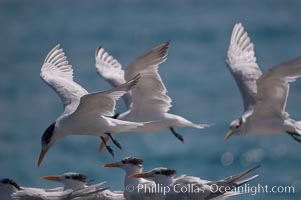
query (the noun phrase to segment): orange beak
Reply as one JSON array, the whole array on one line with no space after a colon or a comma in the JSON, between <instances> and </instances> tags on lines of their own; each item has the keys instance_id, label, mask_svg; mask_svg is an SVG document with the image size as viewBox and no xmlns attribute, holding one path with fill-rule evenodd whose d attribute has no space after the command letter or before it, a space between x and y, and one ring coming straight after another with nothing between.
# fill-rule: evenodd
<instances>
[{"instance_id":1,"label":"orange beak","mask_svg":"<svg viewBox=\"0 0 301 200\"><path fill-rule=\"evenodd\" d=\"M234 133L234 131L233 130L229 130L225 137L224 136L224 140L228 140Z\"/></svg>"},{"instance_id":2,"label":"orange beak","mask_svg":"<svg viewBox=\"0 0 301 200\"><path fill-rule=\"evenodd\" d=\"M133 175L128 176L128 178L149 178L153 176L151 174L146 172L143 172L141 173L131 174Z\"/></svg>"},{"instance_id":3,"label":"orange beak","mask_svg":"<svg viewBox=\"0 0 301 200\"><path fill-rule=\"evenodd\" d=\"M58 176L42 176L44 177L40 177L43 179L53 181L61 182L63 180Z\"/></svg>"},{"instance_id":4,"label":"orange beak","mask_svg":"<svg viewBox=\"0 0 301 200\"><path fill-rule=\"evenodd\" d=\"M39 156L38 163L38 167L39 167L43 160L45 156L49 149L50 148L44 148L46 149L42 149L40 155Z\"/></svg>"},{"instance_id":5,"label":"orange beak","mask_svg":"<svg viewBox=\"0 0 301 200\"><path fill-rule=\"evenodd\" d=\"M120 167L121 165L117 162L113 162L115 163L110 163L103 165L103 167L107 167L111 168L116 167Z\"/></svg>"}]
</instances>

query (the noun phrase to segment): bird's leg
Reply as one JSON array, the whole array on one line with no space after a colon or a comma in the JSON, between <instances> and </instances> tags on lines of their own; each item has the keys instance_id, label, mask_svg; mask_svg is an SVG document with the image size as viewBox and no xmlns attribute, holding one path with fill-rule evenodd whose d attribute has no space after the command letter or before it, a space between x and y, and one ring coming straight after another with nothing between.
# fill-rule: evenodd
<instances>
[{"instance_id":1,"label":"bird's leg","mask_svg":"<svg viewBox=\"0 0 301 200\"><path fill-rule=\"evenodd\" d=\"M295 132L291 132L287 131L288 134L296 141L300 143L301 143L301 135Z\"/></svg>"},{"instance_id":2,"label":"bird's leg","mask_svg":"<svg viewBox=\"0 0 301 200\"><path fill-rule=\"evenodd\" d=\"M105 143L102 141L100 146L99 147L98 152L101 153L105 146ZM105 138L106 143L108 143L108 142L110 139L107 135Z\"/></svg>"},{"instance_id":3,"label":"bird's leg","mask_svg":"<svg viewBox=\"0 0 301 200\"><path fill-rule=\"evenodd\" d=\"M121 145L117 140L113 138L111 133L105 133L112 141L119 149L122 149L122 146Z\"/></svg>"},{"instance_id":4,"label":"bird's leg","mask_svg":"<svg viewBox=\"0 0 301 200\"><path fill-rule=\"evenodd\" d=\"M114 157L114 152L112 148L107 144L106 139L102 136L100 136L101 139L106 148L113 157Z\"/></svg>"},{"instance_id":5,"label":"bird's leg","mask_svg":"<svg viewBox=\"0 0 301 200\"><path fill-rule=\"evenodd\" d=\"M183 136L176 132L173 127L170 127L170 129L174 136L183 143L184 141L184 140Z\"/></svg>"}]
</instances>

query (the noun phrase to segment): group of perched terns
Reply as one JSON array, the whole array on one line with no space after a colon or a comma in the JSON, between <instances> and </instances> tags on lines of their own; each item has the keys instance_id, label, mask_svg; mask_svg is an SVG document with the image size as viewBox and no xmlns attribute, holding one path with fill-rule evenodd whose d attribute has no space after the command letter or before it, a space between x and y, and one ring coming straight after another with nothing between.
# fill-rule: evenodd
<instances>
[{"instance_id":1,"label":"group of perched terns","mask_svg":"<svg viewBox=\"0 0 301 200\"><path fill-rule=\"evenodd\" d=\"M114 156L114 152L109 144L109 140L121 150L122 146L115 138L115 134L127 132L152 132L164 130L169 130L179 141L184 142L183 136L174 129L179 127L206 128L208 124L197 124L190 121L181 116L169 113L171 106L171 99L167 94L166 88L158 72L159 65L167 60L169 40L152 48L138 57L123 70L121 64L102 47L97 48L95 55L95 63L98 74L110 83L114 88L106 91L90 93L73 80L73 69L60 45L55 46L47 55L41 69L41 77L62 99L64 106L64 112L45 131L41 139L42 149L38 161L38 166L40 166L48 150L57 142L65 137L72 135L93 135L101 138L100 152L104 147ZM177 177L174 169L159 167L143 173L143 159L128 157L120 161L103 165L106 167L116 167L125 170L124 191L111 191L108 187L102 188L102 183L92 185L85 175L77 173L68 173L58 176L44 176L43 179L60 182L64 186L52 189L44 189L21 187L13 179L5 178L0 181L0 199L38 199L96 199L178 199L221 200L242 193L233 191L220 190L213 192L211 187L238 187L252 180L259 175L244 178L260 166L254 167L237 175L231 176L222 180L214 181L204 180L198 177L183 175ZM263 74L256 62L253 44L240 22L234 26L227 55L226 63L238 86L243 99L244 107L244 112L242 116L230 123L230 128L224 139L226 140L233 135L260 134L275 134L284 133L289 135L295 140L301 143L301 121L294 121L285 110L289 87L289 83L294 81L301 76L301 57L292 60L276 66ZM159 191L153 192L158 187L180 188L193 184L198 188L202 188L202 192L193 193L170 191L166 194ZM114 113L116 102L120 97L124 98L128 110L119 114Z\"/></svg>"},{"instance_id":2,"label":"group of perched terns","mask_svg":"<svg viewBox=\"0 0 301 200\"><path fill-rule=\"evenodd\" d=\"M221 180L215 181L204 180L198 177L183 175L176 177L176 170L162 167L155 168L147 172L143 172L143 160L138 158L131 157L127 157L120 161L106 164L102 167L113 168L119 168L125 171L124 185L125 191L112 191L107 187L101 189L102 183L91 185L86 175L70 172L57 176L45 176L41 179L59 182L64 186L51 189L43 189L23 187L19 186L14 180L7 178L0 180L0 194L1 200L62 200L120 200L124 199L139 200L149 199L148 200L174 199L185 200L183 199L203 200L207 199L222 200L241 193L234 191L216 190L220 188L230 187L231 189L236 188L256 178L259 175L255 175L245 178L249 174L261 166L259 165L245 171L236 175L231 176ZM192 187L195 189L187 191L188 187Z\"/></svg>"}]
</instances>

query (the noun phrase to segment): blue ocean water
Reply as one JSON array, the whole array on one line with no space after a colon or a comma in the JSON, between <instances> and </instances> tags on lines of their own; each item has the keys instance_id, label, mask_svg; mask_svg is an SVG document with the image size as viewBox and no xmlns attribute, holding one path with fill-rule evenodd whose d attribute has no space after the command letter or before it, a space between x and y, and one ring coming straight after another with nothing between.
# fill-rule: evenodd
<instances>
[{"instance_id":1,"label":"blue ocean water","mask_svg":"<svg viewBox=\"0 0 301 200\"><path fill-rule=\"evenodd\" d=\"M174 168L180 174L199 176L205 179L216 180L239 172L261 163L260 176L249 184L255 186L259 184L273 186L295 185L295 194L272 193L238 196L231 199L288 200L301 198L300 144L294 141L288 135L234 137L225 143L223 138L228 129L229 122L242 114L242 102L238 89L225 64L226 54L232 29L235 23L242 22L254 43L258 63L264 71L276 64L301 55L301 29L300 14L301 2L297 0L282 1L278 0L244 1L239 0L187 1L148 1L136 0L114 1L81 1L77 0L57 1L33 1L1 0L0 5L0 122L0 177L12 177L22 186L52 187L57 185L43 181L39 177L44 175L59 174L69 171L74 171L88 174L95 181L107 181L113 190L122 189L123 185L124 173L117 169L107 169L100 167L105 163L119 160L126 156L136 156L145 159L145 170L160 166ZM167 131L156 133L140 133L122 134L117 137L124 147L121 151L116 149L114 159L106 151L99 155L97 151L100 140L97 138L80 136L67 138L55 145L48 153L41 167L37 168L37 160L40 150L40 138L44 130L62 113L62 103L56 95L39 77L40 68L47 53L57 43L61 44L74 68L75 80L89 91L109 90L110 85L97 75L94 66L94 50L101 44L125 66L147 49L166 40L171 40L168 60L160 66L160 73L168 90L168 94L173 100L172 112L186 117L194 122L216 124L210 128L199 130L188 128L178 129L185 137L185 143L181 144ZM288 101L287 109L293 118L301 119L301 79L292 84ZM118 111L124 110L123 101L118 102Z\"/></svg>"}]
</instances>

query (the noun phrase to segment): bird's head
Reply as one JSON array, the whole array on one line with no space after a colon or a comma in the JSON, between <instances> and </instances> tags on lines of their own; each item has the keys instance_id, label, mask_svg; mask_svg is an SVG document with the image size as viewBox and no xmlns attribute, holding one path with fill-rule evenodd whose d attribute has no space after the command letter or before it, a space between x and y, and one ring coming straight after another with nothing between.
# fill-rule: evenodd
<instances>
[{"instance_id":1,"label":"bird's head","mask_svg":"<svg viewBox=\"0 0 301 200\"><path fill-rule=\"evenodd\" d=\"M134 173L138 171L141 171L143 167L143 160L138 158L131 157L127 157L118 162L109 163L104 165L103 167L111 167L109 168L115 167L120 168L126 171L127 172L132 172Z\"/></svg>"},{"instance_id":2,"label":"bird's head","mask_svg":"<svg viewBox=\"0 0 301 200\"><path fill-rule=\"evenodd\" d=\"M64 190L73 189L71 190L76 190L80 189L85 188L88 182L88 180L87 176L79 173L71 172L67 172L69 173L64 173L63 175L57 176L43 176L42 179L59 182L63 184L64 186Z\"/></svg>"},{"instance_id":3,"label":"bird's head","mask_svg":"<svg viewBox=\"0 0 301 200\"><path fill-rule=\"evenodd\" d=\"M10 195L15 192L21 190L20 186L12 179L6 178L0 180L0 196L4 198L5 200L7 195L7 199L10 199Z\"/></svg>"},{"instance_id":4,"label":"bird's head","mask_svg":"<svg viewBox=\"0 0 301 200\"><path fill-rule=\"evenodd\" d=\"M168 168L158 167L160 168L154 168L154 169L147 172L138 173L130 175L129 178L147 178L152 180L156 182L157 183L165 182L164 180L172 178L176 175L176 171L172 169Z\"/></svg>"},{"instance_id":5,"label":"bird's head","mask_svg":"<svg viewBox=\"0 0 301 200\"><path fill-rule=\"evenodd\" d=\"M232 135L237 135L241 133L244 122L243 118L239 118L235 120L230 123L229 131L228 132L224 138L225 140L229 139Z\"/></svg>"},{"instance_id":6,"label":"bird's head","mask_svg":"<svg viewBox=\"0 0 301 200\"><path fill-rule=\"evenodd\" d=\"M54 122L47 128L41 138L41 146L42 148L39 156L38 163L38 167L41 164L46 154L52 145L58 140L56 136L55 138L55 130L56 122Z\"/></svg>"}]
</instances>

